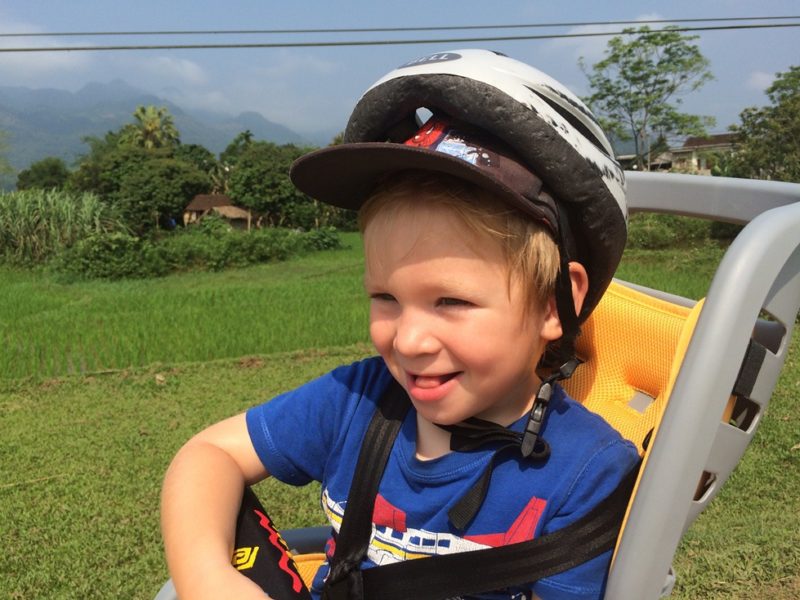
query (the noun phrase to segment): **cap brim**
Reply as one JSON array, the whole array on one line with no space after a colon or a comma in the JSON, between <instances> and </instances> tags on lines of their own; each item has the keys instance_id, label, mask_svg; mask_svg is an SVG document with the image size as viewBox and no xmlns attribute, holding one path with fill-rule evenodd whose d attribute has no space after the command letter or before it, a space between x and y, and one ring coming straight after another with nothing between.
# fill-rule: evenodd
<instances>
[{"instance_id":1,"label":"cap brim","mask_svg":"<svg viewBox=\"0 0 800 600\"><path fill-rule=\"evenodd\" d=\"M547 195L532 199L523 196L477 167L456 157L422 148L383 142L364 142L332 146L309 153L296 160L290 171L291 179L298 189L313 198L338 207L357 210L369 197L382 178L390 173L408 170L423 170L451 175L472 183L496 195L499 199L541 221L555 232L557 223L556 210L553 200Z\"/></svg>"}]
</instances>

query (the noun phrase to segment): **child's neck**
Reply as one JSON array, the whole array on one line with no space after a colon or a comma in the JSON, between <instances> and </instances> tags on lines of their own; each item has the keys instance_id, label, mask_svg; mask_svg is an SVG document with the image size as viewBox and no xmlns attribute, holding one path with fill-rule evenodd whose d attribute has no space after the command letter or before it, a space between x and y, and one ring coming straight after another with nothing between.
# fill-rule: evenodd
<instances>
[{"instance_id":1,"label":"child's neck","mask_svg":"<svg viewBox=\"0 0 800 600\"><path fill-rule=\"evenodd\" d=\"M436 459L451 452L450 447L450 438L451 434L447 431L428 421L417 414L416 458L423 461Z\"/></svg>"},{"instance_id":2,"label":"child's neck","mask_svg":"<svg viewBox=\"0 0 800 600\"><path fill-rule=\"evenodd\" d=\"M436 459L451 452L450 445L451 434L446 430L427 420L418 413L416 414L417 424L416 458L423 461ZM532 396L524 406L503 418L488 418L488 420L498 422L506 428L531 410L534 401Z\"/></svg>"}]
</instances>

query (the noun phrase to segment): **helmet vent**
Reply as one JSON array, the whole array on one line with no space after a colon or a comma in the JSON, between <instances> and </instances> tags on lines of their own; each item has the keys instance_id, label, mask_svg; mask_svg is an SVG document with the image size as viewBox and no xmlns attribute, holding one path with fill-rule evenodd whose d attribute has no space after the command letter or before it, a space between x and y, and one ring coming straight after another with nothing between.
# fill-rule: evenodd
<instances>
[{"instance_id":1,"label":"helmet vent","mask_svg":"<svg viewBox=\"0 0 800 600\"><path fill-rule=\"evenodd\" d=\"M560 105L531 87L527 86L525 87L535 94L545 102L563 118L583 136L599 149L602 153L608 156L609 154L602 142L573 114Z\"/></svg>"},{"instance_id":2,"label":"helmet vent","mask_svg":"<svg viewBox=\"0 0 800 600\"><path fill-rule=\"evenodd\" d=\"M421 127L432 117L433 113L432 111L425 107L419 107L415 112L415 117L417 125Z\"/></svg>"}]
</instances>

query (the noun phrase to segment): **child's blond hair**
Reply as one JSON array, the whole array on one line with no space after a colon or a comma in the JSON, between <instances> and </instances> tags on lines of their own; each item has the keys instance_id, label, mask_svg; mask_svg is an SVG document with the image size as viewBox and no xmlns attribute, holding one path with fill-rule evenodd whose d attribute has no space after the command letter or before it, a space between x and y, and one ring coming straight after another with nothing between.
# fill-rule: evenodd
<instances>
[{"instance_id":1,"label":"child's blond hair","mask_svg":"<svg viewBox=\"0 0 800 600\"><path fill-rule=\"evenodd\" d=\"M452 176L421 171L405 171L390 176L381 183L361 208L358 216L359 228L362 234L378 214L391 223L391 216L402 210L412 209L422 203L427 207L440 207L451 211L465 226L479 238L489 239L500 245L507 262L510 285L513 280L521 283L525 307L542 309L553 294L560 263L558 247L545 225L514 209L482 188Z\"/></svg>"}]
</instances>

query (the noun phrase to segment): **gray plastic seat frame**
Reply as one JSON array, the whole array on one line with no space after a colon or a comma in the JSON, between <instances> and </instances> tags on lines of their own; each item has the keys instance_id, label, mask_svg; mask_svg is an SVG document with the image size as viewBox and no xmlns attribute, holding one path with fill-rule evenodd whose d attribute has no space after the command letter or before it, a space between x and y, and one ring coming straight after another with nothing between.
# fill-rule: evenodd
<instances>
[{"instance_id":1,"label":"gray plastic seat frame","mask_svg":"<svg viewBox=\"0 0 800 600\"><path fill-rule=\"evenodd\" d=\"M628 203L631 213L652 212L696 217L746 225L728 249L716 271L644 470L607 584L606 600L652 600L669 594L675 579L670 566L683 533L715 496L745 452L761 420L784 363L795 320L800 309L800 184L658 173L629 172L625 172L628 183ZM759 409L745 429L721 422L751 336L769 348L749 398ZM315 536L321 549L327 528L296 530L303 552ZM695 301L632 284L637 289L683 305L692 305ZM698 501L693 498L704 471L714 476ZM157 595L155 600L174 600L177 596L170 580ZM293 531L284 532L291 548ZM771 316L768 320L760 319L764 311Z\"/></svg>"},{"instance_id":2,"label":"gray plastic seat frame","mask_svg":"<svg viewBox=\"0 0 800 600\"><path fill-rule=\"evenodd\" d=\"M627 172L630 212L646 211L697 217L746 225L728 249L715 274L649 456L608 581L606 598L616 600L649 600L669 592L670 565L683 533L715 496L741 458L756 431L783 366L800 304L800 184L684 175ZM721 421L750 339L753 335L769 348L749 398L759 409L745 430ZM694 501L695 490L704 471L715 478L699 499ZM771 316L769 321L759 320L763 310Z\"/></svg>"}]
</instances>

